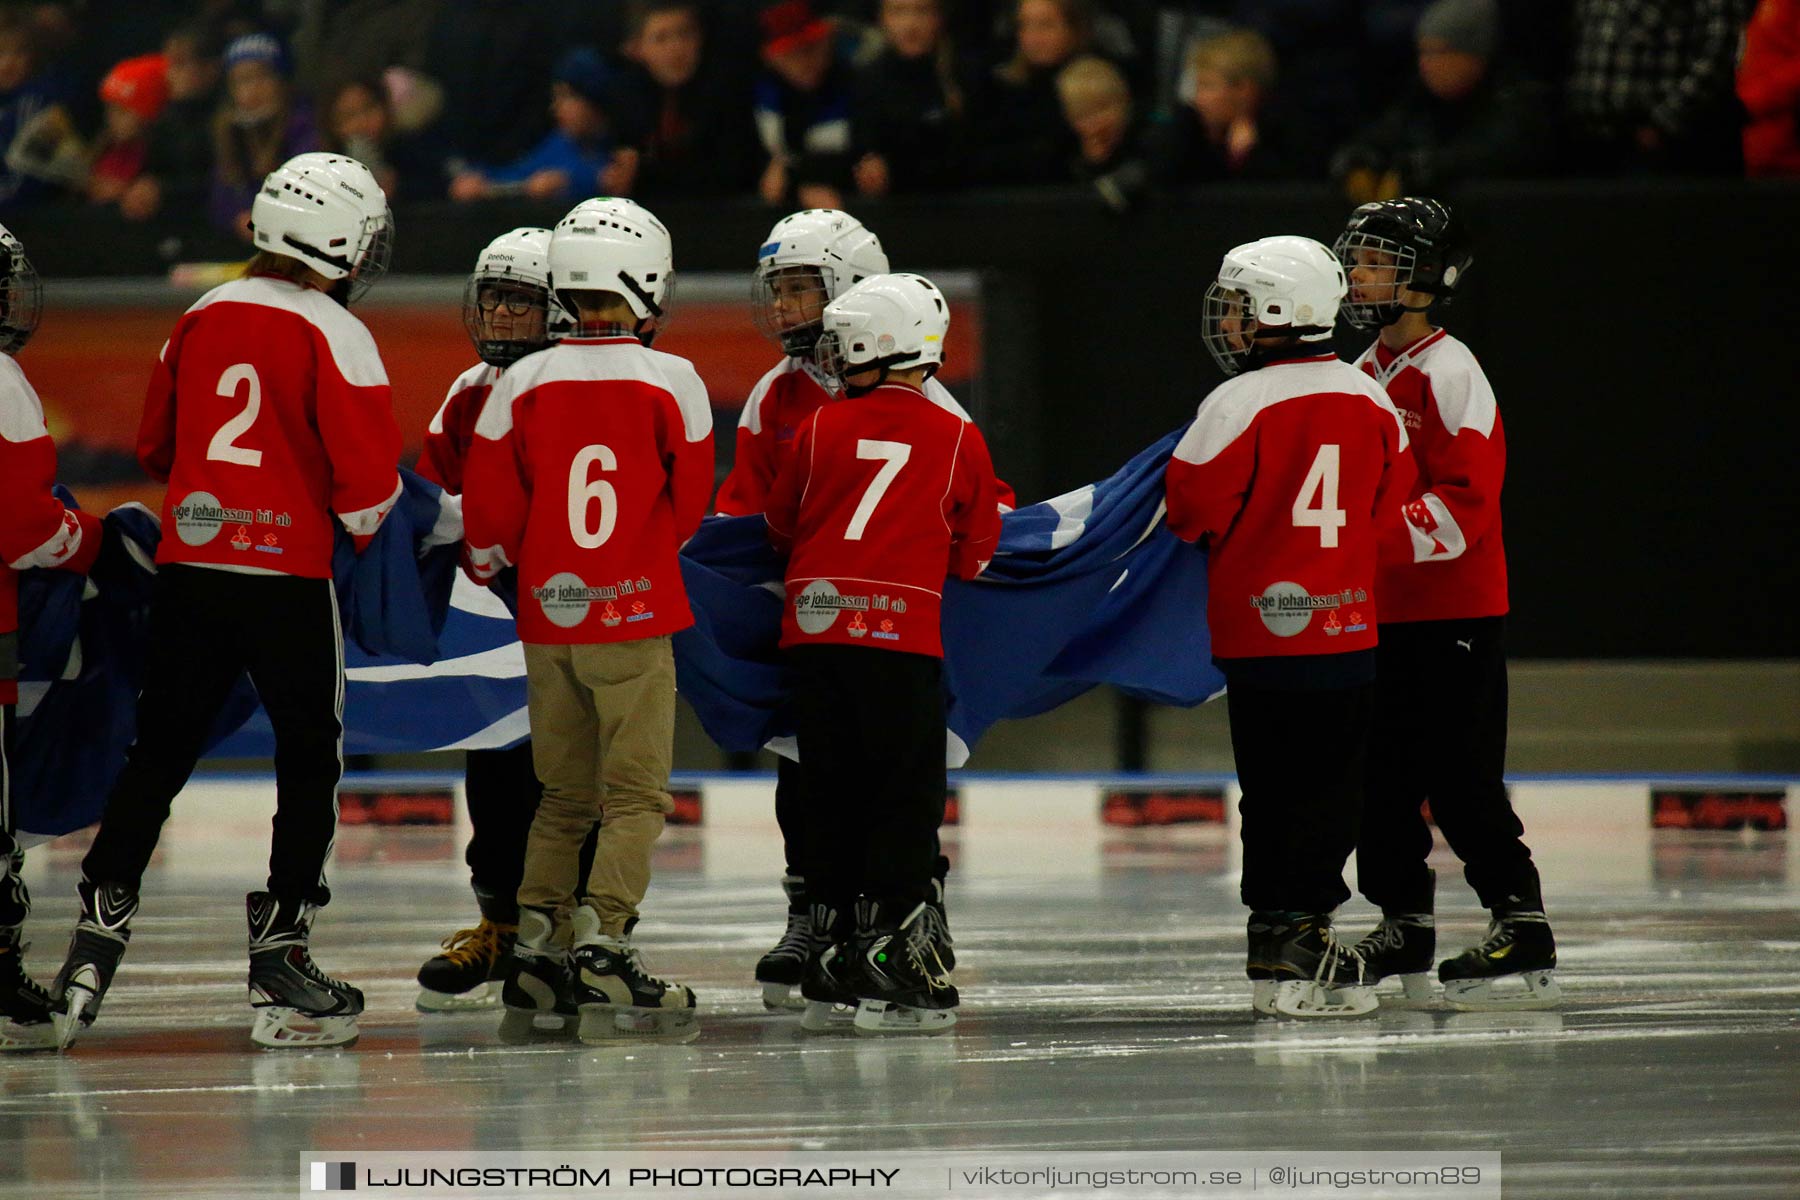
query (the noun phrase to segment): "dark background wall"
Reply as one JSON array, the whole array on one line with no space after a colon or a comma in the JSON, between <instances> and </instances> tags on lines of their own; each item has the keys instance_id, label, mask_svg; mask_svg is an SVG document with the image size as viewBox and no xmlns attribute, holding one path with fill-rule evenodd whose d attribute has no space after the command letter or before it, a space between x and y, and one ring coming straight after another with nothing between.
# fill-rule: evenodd
<instances>
[{"instance_id":1,"label":"dark background wall","mask_svg":"<svg viewBox=\"0 0 1800 1200\"><path fill-rule=\"evenodd\" d=\"M1800 307L1800 189L1780 185L1581 183L1483 185L1456 199L1477 238L1477 267L1446 323L1476 351L1499 395L1510 455L1504 515L1512 579L1512 650L1523 657L1800 657L1800 471L1796 465L1800 379L1790 314ZM880 234L895 264L909 269L977 269L984 275L987 336L984 392L974 400L1004 474L1034 500L1107 474L1147 442L1187 420L1218 377L1198 338L1199 301L1225 248L1262 235L1296 232L1332 241L1346 208L1329 190L1236 188L1158 202L1121 219L1083 195L1034 193L863 205L856 211ZM32 218L28 244L48 277L161 274L171 261L236 257L239 247L175 226L95 234L91 220L46 213ZM423 207L399 213L396 271L462 273L494 230L562 215L513 204L502 209ZM754 206L663 206L682 270L747 270L774 214Z\"/></svg>"}]
</instances>

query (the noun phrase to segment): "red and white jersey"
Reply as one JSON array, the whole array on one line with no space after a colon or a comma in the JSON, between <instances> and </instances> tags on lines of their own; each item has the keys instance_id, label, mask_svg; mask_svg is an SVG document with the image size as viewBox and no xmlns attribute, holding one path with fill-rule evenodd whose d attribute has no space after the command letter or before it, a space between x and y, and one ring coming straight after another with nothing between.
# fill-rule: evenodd
<instances>
[{"instance_id":1,"label":"red and white jersey","mask_svg":"<svg viewBox=\"0 0 1800 1200\"><path fill-rule=\"evenodd\" d=\"M760 379L753 388L740 416L736 437L734 463L716 498L714 511L739 517L763 512L774 480L792 459L799 428L814 411L843 397L831 389L813 364L804 358L786 357ZM942 383L931 377L921 390L928 400L965 421L973 420ZM998 481L998 502L1004 512L1016 506L1012 488Z\"/></svg>"},{"instance_id":2,"label":"red and white jersey","mask_svg":"<svg viewBox=\"0 0 1800 1200\"><path fill-rule=\"evenodd\" d=\"M17 362L10 355L0 354L0 704L16 704L17 647L14 637L18 629L18 572L33 568L56 568L85 572L99 552L102 537L99 522L93 515L68 509L52 493L57 471L56 451L46 426L42 403Z\"/></svg>"},{"instance_id":3,"label":"red and white jersey","mask_svg":"<svg viewBox=\"0 0 1800 1200\"><path fill-rule=\"evenodd\" d=\"M453 382L444 401L429 423L417 468L418 474L440 485L448 494L460 495L463 490L464 471L476 424L494 385L502 374L502 368L480 363L464 372Z\"/></svg>"},{"instance_id":4,"label":"red and white jersey","mask_svg":"<svg viewBox=\"0 0 1800 1200\"><path fill-rule=\"evenodd\" d=\"M1186 541L1208 540L1208 616L1214 656L1225 659L1338 654L1371 649L1376 643L1376 517L1408 441L1399 416L1379 386L1348 364L1329 354L1274 362L1223 383L1208 396L1174 453L1165 478L1169 529Z\"/></svg>"},{"instance_id":5,"label":"red and white jersey","mask_svg":"<svg viewBox=\"0 0 1800 1200\"><path fill-rule=\"evenodd\" d=\"M508 564L520 568L518 629L522 641L538 644L586 644L624 641L674 633L693 624L676 555L706 514L714 470L711 409L705 386L688 360L646 348L633 337L568 338L509 367L496 383L480 416L465 468L464 516L470 575L484 584Z\"/></svg>"},{"instance_id":6,"label":"red and white jersey","mask_svg":"<svg viewBox=\"0 0 1800 1200\"><path fill-rule=\"evenodd\" d=\"M1394 495L1405 500L1380 515L1380 564L1377 579L1385 622L1476 618L1506 614L1509 604L1500 502L1505 470L1505 436L1494 392L1469 348L1439 329L1397 354L1377 341L1355 364L1384 387L1407 427L1416 479Z\"/></svg>"},{"instance_id":7,"label":"red and white jersey","mask_svg":"<svg viewBox=\"0 0 1800 1200\"><path fill-rule=\"evenodd\" d=\"M819 408L799 429L792 459L769 491L766 514L772 542L790 553L781 645L847 644L941 656L940 612L943 582L951 575L970 580L984 569L996 550L1000 529L995 476L985 441L977 427L908 386L888 383L859 398Z\"/></svg>"},{"instance_id":8,"label":"red and white jersey","mask_svg":"<svg viewBox=\"0 0 1800 1200\"><path fill-rule=\"evenodd\" d=\"M393 416L388 378L372 337L360 320L319 291L276 277L256 276L224 284L203 296L178 322L153 369L138 437L138 461L152 478L168 484L157 561L265 571L309 578L329 578L333 543L332 514L365 547L399 496L401 435Z\"/></svg>"}]
</instances>

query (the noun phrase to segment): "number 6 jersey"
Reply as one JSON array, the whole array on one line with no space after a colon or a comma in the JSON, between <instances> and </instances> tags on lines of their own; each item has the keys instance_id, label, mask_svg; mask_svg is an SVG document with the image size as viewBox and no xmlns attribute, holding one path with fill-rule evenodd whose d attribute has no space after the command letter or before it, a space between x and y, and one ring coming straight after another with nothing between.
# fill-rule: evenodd
<instances>
[{"instance_id":1,"label":"number 6 jersey","mask_svg":"<svg viewBox=\"0 0 1800 1200\"><path fill-rule=\"evenodd\" d=\"M678 564L678 549L698 529L713 488L712 412L705 387L688 360L643 347L634 337L570 338L511 365L496 383L478 419L464 472L464 512L469 574L484 583L509 564L519 567L518 631L522 641L537 644L587 644L624 641L675 633L693 624Z\"/></svg>"},{"instance_id":2,"label":"number 6 jersey","mask_svg":"<svg viewBox=\"0 0 1800 1200\"><path fill-rule=\"evenodd\" d=\"M204 296L180 318L153 370L138 438L138 459L150 477L169 484L162 511L163 533L156 560L316 578L331 577L332 513L364 547L399 496L400 433L392 414L389 383L372 336L358 319L321 292L274 276L255 276L221 285Z\"/></svg>"},{"instance_id":3,"label":"number 6 jersey","mask_svg":"<svg viewBox=\"0 0 1800 1200\"><path fill-rule=\"evenodd\" d=\"M821 644L857 645L937 656L942 654L939 612L946 577L975 578L995 554L1000 528L994 467L979 429L905 384L886 384L868 394L819 407L800 427L792 459L776 478L768 494L766 515L772 542L790 553L781 645L785 647Z\"/></svg>"},{"instance_id":4,"label":"number 6 jersey","mask_svg":"<svg viewBox=\"0 0 1800 1200\"><path fill-rule=\"evenodd\" d=\"M1167 521L1172 532L1187 541L1208 541L1208 618L1215 658L1233 659L1336 654L1372 649L1376 643L1376 511L1393 482L1393 469L1408 444L1401 420L1381 386L1333 354L1276 361L1223 383L1208 396L1171 458L1166 475Z\"/></svg>"}]
</instances>

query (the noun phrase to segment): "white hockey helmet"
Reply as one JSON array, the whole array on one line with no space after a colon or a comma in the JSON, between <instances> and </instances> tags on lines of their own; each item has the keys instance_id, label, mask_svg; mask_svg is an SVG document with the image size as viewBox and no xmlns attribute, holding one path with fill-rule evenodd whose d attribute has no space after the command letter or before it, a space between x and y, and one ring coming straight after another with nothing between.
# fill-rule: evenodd
<instances>
[{"instance_id":1,"label":"white hockey helmet","mask_svg":"<svg viewBox=\"0 0 1800 1200\"><path fill-rule=\"evenodd\" d=\"M573 319L578 319L577 309L565 294L571 291L601 291L621 295L637 318L639 335L647 341L666 326L673 299L673 241L666 227L648 209L629 199L602 196L581 202L556 224L551 234L547 259L549 290Z\"/></svg>"},{"instance_id":2,"label":"white hockey helmet","mask_svg":"<svg viewBox=\"0 0 1800 1200\"><path fill-rule=\"evenodd\" d=\"M484 363L505 367L566 334L569 323L560 306L549 295L548 258L551 233L547 228L517 228L493 240L483 249L465 288L463 312L464 326Z\"/></svg>"},{"instance_id":3,"label":"white hockey helmet","mask_svg":"<svg viewBox=\"0 0 1800 1200\"><path fill-rule=\"evenodd\" d=\"M1322 341L1331 337L1339 306L1348 291L1343 268L1328 248L1313 239L1286 235L1266 238L1233 248L1225 255L1216 278L1205 296L1202 327L1204 342L1221 371L1231 376L1258 364L1257 334L1271 332L1291 335L1302 341Z\"/></svg>"},{"instance_id":4,"label":"white hockey helmet","mask_svg":"<svg viewBox=\"0 0 1800 1200\"><path fill-rule=\"evenodd\" d=\"M0 353L15 354L25 346L38 326L42 309L42 281L26 256L23 245L15 235L0 224Z\"/></svg>"},{"instance_id":5,"label":"white hockey helmet","mask_svg":"<svg viewBox=\"0 0 1800 1200\"><path fill-rule=\"evenodd\" d=\"M251 206L251 227L256 248L296 258L329 280L349 279L347 302L355 302L387 272L392 250L393 220L385 195L367 166L347 156L318 152L295 156L267 175Z\"/></svg>"},{"instance_id":6,"label":"white hockey helmet","mask_svg":"<svg viewBox=\"0 0 1800 1200\"><path fill-rule=\"evenodd\" d=\"M763 335L779 343L785 354L802 357L810 355L818 339L823 308L861 280L889 272L889 261L876 235L850 214L834 209L810 209L788 215L776 223L761 246L752 283L753 318Z\"/></svg>"},{"instance_id":7,"label":"white hockey helmet","mask_svg":"<svg viewBox=\"0 0 1800 1200\"><path fill-rule=\"evenodd\" d=\"M885 381L890 370L926 366L930 375L942 364L951 311L940 290L930 281L913 273L875 275L854 285L826 307L814 359L825 376L843 382L848 395L858 396ZM844 380L847 375L863 373L878 368L881 374L876 384L852 387Z\"/></svg>"}]
</instances>

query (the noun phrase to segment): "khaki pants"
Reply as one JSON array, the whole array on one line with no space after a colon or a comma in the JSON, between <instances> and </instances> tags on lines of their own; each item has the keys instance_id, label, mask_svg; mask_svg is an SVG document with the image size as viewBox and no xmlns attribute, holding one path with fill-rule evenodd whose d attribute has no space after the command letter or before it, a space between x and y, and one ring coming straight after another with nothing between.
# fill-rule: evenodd
<instances>
[{"instance_id":1,"label":"khaki pants","mask_svg":"<svg viewBox=\"0 0 1800 1200\"><path fill-rule=\"evenodd\" d=\"M673 804L667 790L671 768L675 702L675 674L671 637L665 636L619 643L584 645L524 645L534 768L545 789L528 837L519 904L564 910L576 894L579 849L598 818L601 822L592 870L586 884L586 902L598 912L603 934L619 936L636 917L650 879L652 850Z\"/></svg>"}]
</instances>

